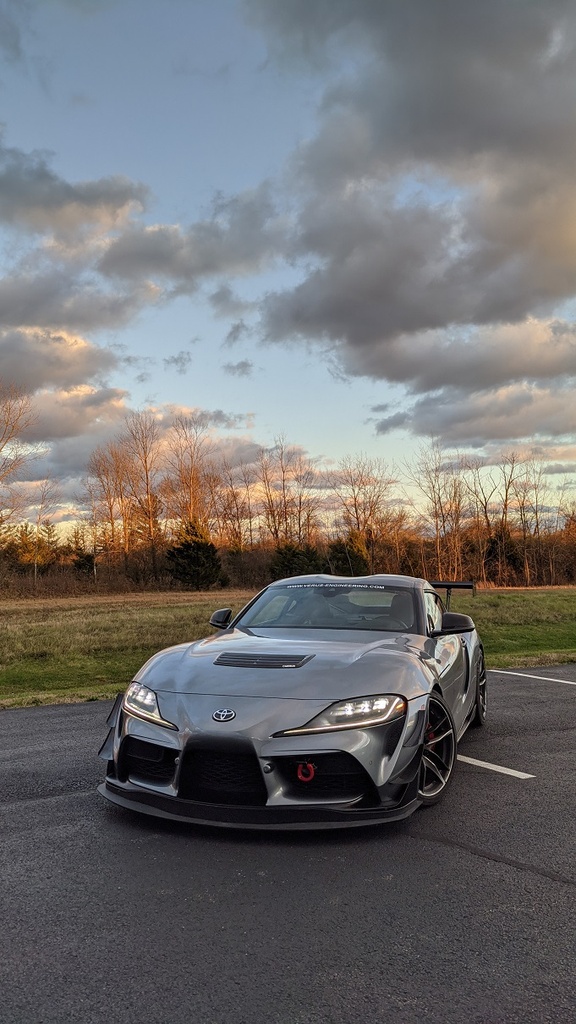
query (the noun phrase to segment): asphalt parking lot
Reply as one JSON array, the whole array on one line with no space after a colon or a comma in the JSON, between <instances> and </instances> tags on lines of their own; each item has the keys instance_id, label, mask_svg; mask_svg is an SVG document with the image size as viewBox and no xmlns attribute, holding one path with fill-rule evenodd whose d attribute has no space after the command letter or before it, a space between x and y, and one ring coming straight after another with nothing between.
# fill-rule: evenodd
<instances>
[{"instance_id":1,"label":"asphalt parking lot","mask_svg":"<svg viewBox=\"0 0 576 1024\"><path fill-rule=\"evenodd\" d=\"M395 825L321 833L260 833L213 830L163 822L110 807L94 792L104 768L96 758L109 704L93 703L0 712L0 1020L1 1024L60 1024L64 1022L120 1024L344 1024L392 1022L396 1024L576 1024L576 665L489 673L489 725L464 737L454 781L442 804Z\"/></svg>"}]
</instances>

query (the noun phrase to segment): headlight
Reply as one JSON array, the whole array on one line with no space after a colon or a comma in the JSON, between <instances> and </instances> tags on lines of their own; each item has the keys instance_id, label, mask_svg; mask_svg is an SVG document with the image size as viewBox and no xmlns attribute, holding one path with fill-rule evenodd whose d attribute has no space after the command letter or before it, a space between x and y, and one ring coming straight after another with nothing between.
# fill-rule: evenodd
<instances>
[{"instance_id":1,"label":"headlight","mask_svg":"<svg viewBox=\"0 0 576 1024\"><path fill-rule=\"evenodd\" d=\"M128 712L139 717L171 729L176 729L176 726L162 718L158 706L156 694L150 689L134 681L128 688L123 699L123 708Z\"/></svg>"},{"instance_id":2,"label":"headlight","mask_svg":"<svg viewBox=\"0 0 576 1024\"><path fill-rule=\"evenodd\" d=\"M404 698L393 695L381 695L353 699L348 701L335 703L302 727L286 730L277 735L287 736L308 734L379 725L395 720L406 714L407 704Z\"/></svg>"}]
</instances>

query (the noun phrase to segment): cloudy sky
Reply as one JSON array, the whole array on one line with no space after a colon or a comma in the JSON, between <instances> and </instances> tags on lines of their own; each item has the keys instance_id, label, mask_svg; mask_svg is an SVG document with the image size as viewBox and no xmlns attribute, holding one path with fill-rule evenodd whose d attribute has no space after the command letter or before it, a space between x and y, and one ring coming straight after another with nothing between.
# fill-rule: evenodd
<instances>
[{"instance_id":1,"label":"cloudy sky","mask_svg":"<svg viewBox=\"0 0 576 1024\"><path fill-rule=\"evenodd\" d=\"M425 437L480 454L531 449L554 466L576 466L576 188L576 6L568 0L280 0L0 0L0 376L32 394L37 416L30 438L50 444L43 469L72 482L95 445L115 435L126 411L151 406L168 421L174 410L201 410L221 435L270 446L279 434L322 461L361 451L382 459L399 459Z\"/></svg>"}]
</instances>

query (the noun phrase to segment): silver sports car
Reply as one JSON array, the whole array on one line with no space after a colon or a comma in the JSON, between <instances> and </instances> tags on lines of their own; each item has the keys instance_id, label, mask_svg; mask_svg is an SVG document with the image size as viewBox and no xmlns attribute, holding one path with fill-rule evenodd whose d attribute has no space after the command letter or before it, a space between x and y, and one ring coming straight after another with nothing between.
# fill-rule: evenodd
<instances>
[{"instance_id":1,"label":"silver sports car","mask_svg":"<svg viewBox=\"0 0 576 1024\"><path fill-rule=\"evenodd\" d=\"M108 720L109 732L99 754L107 763L106 779L98 791L115 804L149 814L188 822L247 828L314 828L363 825L399 819L441 799L453 775L458 741L469 726L484 724L486 716L486 677L482 646L470 617L447 610L435 588L448 590L473 584L435 583L398 574L348 578L311 574L277 581L262 591L234 618L230 609L216 611L209 622L218 632L205 640L169 647L150 658L115 704Z\"/></svg>"}]
</instances>

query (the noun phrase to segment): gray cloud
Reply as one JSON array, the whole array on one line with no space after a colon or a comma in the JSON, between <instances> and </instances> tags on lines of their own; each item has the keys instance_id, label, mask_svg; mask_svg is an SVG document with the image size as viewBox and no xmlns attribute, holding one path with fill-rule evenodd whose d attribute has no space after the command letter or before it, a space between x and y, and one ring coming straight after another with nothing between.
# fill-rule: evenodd
<instances>
[{"instance_id":1,"label":"gray cloud","mask_svg":"<svg viewBox=\"0 0 576 1024\"><path fill-rule=\"evenodd\" d=\"M127 411L125 401L128 393L119 389L107 387L99 388L84 384L77 387L59 390L40 390L34 397L34 419L25 434L25 439L33 443L83 436L92 447L99 443L97 438L117 429Z\"/></svg>"},{"instance_id":2,"label":"gray cloud","mask_svg":"<svg viewBox=\"0 0 576 1024\"><path fill-rule=\"evenodd\" d=\"M0 217L11 243L4 245L4 263L0 286L0 374L29 393L53 387L57 393L84 385L90 388L120 366L121 360L110 351L101 348L80 335L120 327L131 321L143 308L158 301L159 289L145 282L113 287L110 281L100 279L94 267L103 238L111 231L120 229L144 205L146 189L117 176L73 185L51 171L47 155L7 147L0 136ZM70 423L73 432L77 431L76 414L67 400L59 420Z\"/></svg>"},{"instance_id":3,"label":"gray cloud","mask_svg":"<svg viewBox=\"0 0 576 1024\"><path fill-rule=\"evenodd\" d=\"M576 7L560 0L529 4L522 0L486 0L482 5L450 0L386 4L368 0L243 0L249 19L267 35L273 57L306 64L325 84L314 135L299 146L276 185L266 182L233 197L217 196L209 213L187 224L146 224L141 217L149 198L145 186L116 175L92 181L67 182L54 171L48 154L0 146L0 222L17 244L4 255L13 262L0 283L0 343L4 369L39 393L43 421L53 437L75 436L83 414L87 430L96 429L93 406L101 395L104 423L110 425L125 407L125 397L105 388L104 375L115 368L111 355L76 336L129 323L144 307L206 288L214 312L231 320L225 344L232 345L251 329L244 320L256 307L238 298L233 280L289 265L291 284L269 291L258 305L262 337L272 344L317 343L325 362L344 374L394 382L407 390L406 405L373 410L381 434L400 427L478 445L537 435L543 446L574 431L568 382L576 376L576 334L566 312L576 293L576 199L572 182L576 143ZM8 59L21 60L26 21L36 2L5 5L0 23L0 45ZM205 414L214 428L238 430L246 421L218 410ZM247 359L225 364L225 372L247 377L252 368ZM191 357L184 351L163 361L184 373ZM46 389L54 388L52 419ZM92 0L72 4L89 12Z\"/></svg>"},{"instance_id":4,"label":"gray cloud","mask_svg":"<svg viewBox=\"0 0 576 1024\"><path fill-rule=\"evenodd\" d=\"M423 397L410 411L413 429L474 439L556 434L574 429L566 407L565 379L576 372L574 326L549 323L557 308L576 293L576 202L572 183L576 141L576 9L559 0L544 4L491 0L482 5L414 0L409 4L379 4L369 0L292 0L272 5L263 0L244 0L250 19L267 33L273 52L321 68L327 79L316 135L298 149L291 167L297 205L289 252L303 268L299 284L270 293L262 303L262 330L268 342L285 344L304 339L330 345L346 373L402 383ZM515 406L507 417L499 401L506 387L512 388ZM381 431L401 425L405 410L380 420Z\"/></svg>"},{"instance_id":5,"label":"gray cloud","mask_svg":"<svg viewBox=\"0 0 576 1024\"><path fill-rule=\"evenodd\" d=\"M376 433L380 435L384 435L396 429L404 428L410 421L410 414L407 412L397 412L379 420L376 423Z\"/></svg>"},{"instance_id":6,"label":"gray cloud","mask_svg":"<svg viewBox=\"0 0 576 1024\"><path fill-rule=\"evenodd\" d=\"M118 359L111 350L99 348L82 338L70 334L28 329L0 332L0 364L3 378L29 394L47 386L59 388L69 388L110 371L117 366Z\"/></svg>"},{"instance_id":7,"label":"gray cloud","mask_svg":"<svg viewBox=\"0 0 576 1024\"><path fill-rule=\"evenodd\" d=\"M561 463L553 463L546 466L544 470L546 475L557 475L576 476L576 462Z\"/></svg>"},{"instance_id":8,"label":"gray cloud","mask_svg":"<svg viewBox=\"0 0 576 1024\"><path fill-rule=\"evenodd\" d=\"M55 437L39 457L28 465L22 477L22 481L34 481L44 479L56 480L63 491L63 499L72 502L79 499L82 488L82 480L85 476L88 461L95 448L112 440L118 428L118 424L108 424L104 427L97 425L91 432L68 437Z\"/></svg>"},{"instance_id":9,"label":"gray cloud","mask_svg":"<svg viewBox=\"0 0 576 1024\"><path fill-rule=\"evenodd\" d=\"M226 436L219 439L217 446L217 453L218 457L225 459L228 465L234 468L242 465L248 466L256 462L261 451L261 447L256 442L249 438L245 437L234 437Z\"/></svg>"},{"instance_id":10,"label":"gray cloud","mask_svg":"<svg viewBox=\"0 0 576 1024\"><path fill-rule=\"evenodd\" d=\"M221 429L242 429L251 426L251 414L233 414L227 413L222 410L200 410L197 414L199 421L205 425Z\"/></svg>"},{"instance_id":11,"label":"gray cloud","mask_svg":"<svg viewBox=\"0 0 576 1024\"><path fill-rule=\"evenodd\" d=\"M573 378L554 388L518 383L506 387L470 394L456 388L447 388L419 399L414 403L409 411L401 413L402 419L394 423L395 416L385 418L376 425L376 433L385 434L399 425L408 428L413 434L440 437L444 443L460 448L464 446L480 447L486 442L501 442L537 440L541 442L570 437L576 433L576 408L573 401L573 396L576 379Z\"/></svg>"},{"instance_id":12,"label":"gray cloud","mask_svg":"<svg viewBox=\"0 0 576 1024\"><path fill-rule=\"evenodd\" d=\"M16 3L11 4L7 3L4 8L0 8L0 50L8 61L13 62L21 61L23 57L23 52L21 26ZM20 14L22 14L22 9L25 5L20 3Z\"/></svg>"},{"instance_id":13,"label":"gray cloud","mask_svg":"<svg viewBox=\"0 0 576 1024\"><path fill-rule=\"evenodd\" d=\"M344 359L353 362L357 352L372 350L372 374L387 377L387 349L382 345L405 334L451 327L518 321L553 309L554 304L573 295L576 270L576 200L553 181L539 194L543 205L521 199L519 182L504 196L504 184L490 199L485 195L433 204L420 202L395 208L387 189L381 191L375 183L348 189L346 196L331 194L305 207L292 245L302 259L314 254L317 264L295 288L270 294L263 303L263 324L267 340L283 342L294 336L327 340L338 346Z\"/></svg>"},{"instance_id":14,"label":"gray cloud","mask_svg":"<svg viewBox=\"0 0 576 1024\"><path fill-rule=\"evenodd\" d=\"M126 223L129 217L143 208L147 190L119 176L71 185L52 171L47 155L8 148L0 138L0 221L10 232L11 244L4 249L5 267L0 283L0 374L33 396L37 416L32 432L36 440L75 438L85 432L90 441L125 412L125 392L106 388L106 377L120 366L121 359L109 349L101 348L81 335L95 331L119 327L132 320L142 307L158 300L158 289L144 283L114 288L94 272L93 264L103 236ZM47 235L38 242L37 234Z\"/></svg>"},{"instance_id":15,"label":"gray cloud","mask_svg":"<svg viewBox=\"0 0 576 1024\"><path fill-rule=\"evenodd\" d=\"M235 363L225 363L222 367L223 371L229 375L246 378L252 375L254 367L251 361L245 359Z\"/></svg>"},{"instance_id":16,"label":"gray cloud","mask_svg":"<svg viewBox=\"0 0 576 1024\"><path fill-rule=\"evenodd\" d=\"M234 345L244 337L251 330L242 319L233 323L227 333L224 343L226 346L230 347Z\"/></svg>"},{"instance_id":17,"label":"gray cloud","mask_svg":"<svg viewBox=\"0 0 576 1024\"><path fill-rule=\"evenodd\" d=\"M250 16L268 34L275 47L298 54L300 58L331 57L338 67L343 52L363 72L337 81L325 98L324 110L348 108L359 111L375 129L369 133L376 159L389 155L405 160L407 153L419 159L468 159L470 154L506 149L531 155L541 143L573 150L575 138L559 139L559 128L576 117L572 98L575 10L563 0L550 0L545 4L527 4L522 0L486 0L482 5L462 4L460 0L445 0L439 5L424 0L414 0L409 4L381 4L366 0L283 0L282 4L269 4L267 0L244 0Z\"/></svg>"},{"instance_id":18,"label":"gray cloud","mask_svg":"<svg viewBox=\"0 0 576 1024\"><path fill-rule=\"evenodd\" d=\"M183 350L175 355L163 359L163 362L165 370L175 369L178 374L182 375L186 374L192 362L192 357L190 353Z\"/></svg>"},{"instance_id":19,"label":"gray cloud","mask_svg":"<svg viewBox=\"0 0 576 1024\"><path fill-rule=\"evenodd\" d=\"M0 373L33 396L35 419L26 439L46 442L49 448L42 460L56 478L72 479L80 473L92 448L114 436L129 409L126 392L110 386L107 378L122 365L140 370L141 381L149 372L140 358L98 347L82 335L95 331L120 327L132 320L146 306L195 286L198 281L225 270L233 273L248 272L271 254L279 228L266 186L235 198L216 197L210 217L186 230L170 224L148 229L133 220L144 206L146 189L119 177L71 185L51 170L47 155L7 148L0 140L0 218L17 243L5 249L6 268L0 281ZM250 416L203 409L199 414L208 428L234 431L251 426ZM163 359L163 367L185 374L193 358L188 351L183 351ZM214 305L243 307L223 285L214 295ZM162 280L162 287L147 280L156 275ZM41 469L37 463L30 469L34 477ZM37 240L39 231L48 234L46 239Z\"/></svg>"},{"instance_id":20,"label":"gray cloud","mask_svg":"<svg viewBox=\"0 0 576 1024\"><path fill-rule=\"evenodd\" d=\"M452 283L449 277L451 218L446 210L434 211L427 208L392 210L365 191L358 189L355 196L319 198L304 209L300 221L300 233L294 243L302 259L315 255L319 265L309 271L304 281L290 290L270 294L263 302L263 321L267 340L282 341L295 336L325 340L341 345L344 352L366 345L376 345L399 334L441 326L446 323L447 292L452 289L459 305L458 321L469 322L474 297ZM457 319L453 308L451 319Z\"/></svg>"},{"instance_id":21,"label":"gray cloud","mask_svg":"<svg viewBox=\"0 0 576 1024\"><path fill-rule=\"evenodd\" d=\"M108 229L121 223L130 213L144 208L148 195L148 189L121 176L71 184L51 171L46 154L37 152L29 153L4 146L0 136L0 222L35 232L51 231L68 234L91 225Z\"/></svg>"},{"instance_id":22,"label":"gray cloud","mask_svg":"<svg viewBox=\"0 0 576 1024\"><path fill-rule=\"evenodd\" d=\"M411 393L424 393L451 386L464 391L474 392L522 380L534 382L561 381L568 375L576 375L576 325L558 320L548 322L532 318L519 324L504 324L461 332L453 330L433 331L400 337L385 346L387 380L407 384ZM384 348L367 346L348 355L348 368L351 373L378 376Z\"/></svg>"},{"instance_id":23,"label":"gray cloud","mask_svg":"<svg viewBox=\"0 0 576 1024\"><path fill-rule=\"evenodd\" d=\"M112 241L99 263L99 271L106 276L124 280L138 281L147 278L169 281L174 294L193 293L202 279L224 274L242 275L255 272L281 250L285 231L284 221L275 214L268 185L264 185L231 198L219 197L215 200L211 217L195 223L186 229L174 225L134 226Z\"/></svg>"},{"instance_id":24,"label":"gray cloud","mask_svg":"<svg viewBox=\"0 0 576 1024\"><path fill-rule=\"evenodd\" d=\"M156 301L159 293L151 286L141 285L122 291L105 290L81 271L75 274L73 268L66 269L55 266L43 272L6 274L0 281L0 328L38 327L66 331L87 331L120 326L128 322L146 305Z\"/></svg>"},{"instance_id":25,"label":"gray cloud","mask_svg":"<svg viewBox=\"0 0 576 1024\"><path fill-rule=\"evenodd\" d=\"M228 317L238 317L248 311L254 309L256 303L251 303L240 299L233 291L229 284L223 284L209 296L210 303L216 315Z\"/></svg>"},{"instance_id":26,"label":"gray cloud","mask_svg":"<svg viewBox=\"0 0 576 1024\"><path fill-rule=\"evenodd\" d=\"M200 426L207 428L234 430L252 428L252 413L228 413L220 409L211 410L194 407L181 406L172 404L168 404L154 408L164 426L168 429L173 423L175 419L183 417L191 417Z\"/></svg>"}]
</instances>

